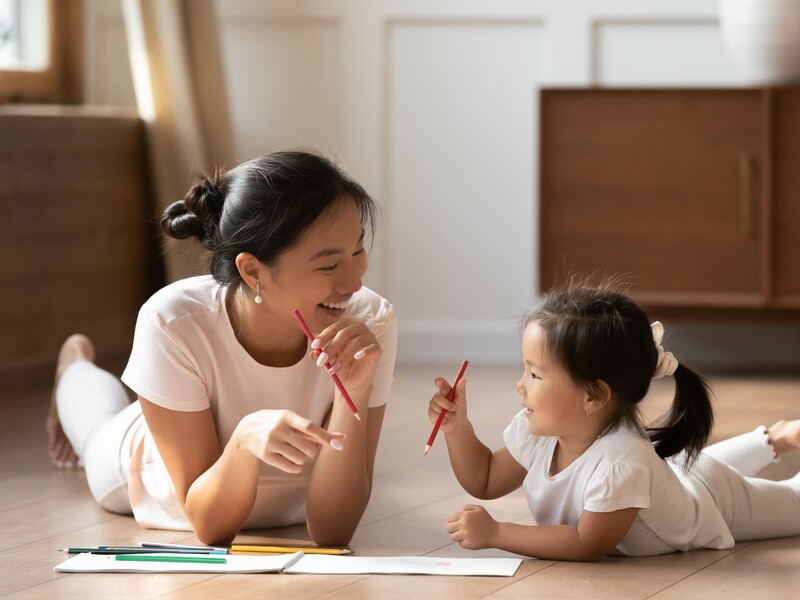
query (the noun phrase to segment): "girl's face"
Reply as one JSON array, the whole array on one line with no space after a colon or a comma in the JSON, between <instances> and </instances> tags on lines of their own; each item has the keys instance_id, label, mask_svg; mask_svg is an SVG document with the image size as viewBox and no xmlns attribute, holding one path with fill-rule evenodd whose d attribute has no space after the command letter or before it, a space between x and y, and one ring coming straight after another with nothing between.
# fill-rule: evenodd
<instances>
[{"instance_id":1,"label":"girl's face","mask_svg":"<svg viewBox=\"0 0 800 600\"><path fill-rule=\"evenodd\" d=\"M361 222L361 215L354 201L346 197L318 218L304 233L297 244L281 256L273 267L268 269L268 285L262 288L263 302L260 307L273 313L277 319L288 321L292 327L298 327L291 312L297 308L315 334L340 318L344 313L344 309L351 296L362 287L362 278L367 270L367 258L364 246L364 232Z\"/></svg>"},{"instance_id":2,"label":"girl's face","mask_svg":"<svg viewBox=\"0 0 800 600\"><path fill-rule=\"evenodd\" d=\"M543 333L536 322L532 322L525 330L522 341L522 353L524 364L523 374L515 388L522 398L522 404L525 408L529 431L535 435L564 437L579 436L587 423L586 409L588 397L587 391L575 384L564 369L552 357L545 346Z\"/></svg>"}]
</instances>

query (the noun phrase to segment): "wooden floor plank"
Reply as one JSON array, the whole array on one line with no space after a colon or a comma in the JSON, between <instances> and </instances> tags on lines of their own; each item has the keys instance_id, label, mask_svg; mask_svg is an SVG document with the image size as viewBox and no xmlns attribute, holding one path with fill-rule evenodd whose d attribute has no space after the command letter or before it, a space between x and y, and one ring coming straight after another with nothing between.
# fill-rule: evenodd
<instances>
[{"instance_id":1,"label":"wooden floor plank","mask_svg":"<svg viewBox=\"0 0 800 600\"><path fill-rule=\"evenodd\" d=\"M596 564L525 560L514 578L401 576L379 576L152 574L58 574L51 569L66 557L57 549L72 545L131 544L142 540L188 543L198 542L191 532L142 530L131 517L110 514L96 506L88 491L82 471L61 471L50 466L42 426L50 397L44 381L40 391L3 397L4 417L0 426L0 596L11 598L122 598L215 599L235 594L238 598L291 597L297 599L449 597L502 599L509 598L671 598L794 597L800 593L800 538L751 542L727 551L699 551L644 558L605 558ZM451 541L444 528L447 515L474 500L460 488L451 471L442 435L426 457L422 451L431 427L425 414L435 375L453 378L454 365L400 366L387 412L377 462L372 500L350 546L360 555L403 555L448 557L513 555L497 550L465 551ZM712 438L721 439L782 418L800 418L800 378L781 378L717 376L711 379L716 391L717 423ZM493 448L502 444L502 430L520 407L514 388L518 375L517 367L473 365L467 375L471 417L482 440ZM243 532L236 542L299 545L311 543L304 525L271 530ZM482 503L495 518L532 524L525 498L518 492L501 499ZM645 404L645 413L652 418L667 408L674 390L670 380L658 380ZM783 470L799 468L800 452L779 465Z\"/></svg>"},{"instance_id":2,"label":"wooden floor plank","mask_svg":"<svg viewBox=\"0 0 800 600\"><path fill-rule=\"evenodd\" d=\"M704 600L729 600L733 598L800 598L800 541L795 537L754 542L705 568L685 577L654 596L652 600L682 600L691 596L699 590L704 590L703 596Z\"/></svg>"}]
</instances>

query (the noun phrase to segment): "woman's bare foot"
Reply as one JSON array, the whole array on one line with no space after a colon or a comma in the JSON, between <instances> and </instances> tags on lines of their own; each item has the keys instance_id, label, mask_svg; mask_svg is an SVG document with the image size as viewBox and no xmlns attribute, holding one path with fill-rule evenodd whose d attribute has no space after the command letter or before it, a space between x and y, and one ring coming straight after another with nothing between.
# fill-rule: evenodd
<instances>
[{"instance_id":1,"label":"woman's bare foot","mask_svg":"<svg viewBox=\"0 0 800 600\"><path fill-rule=\"evenodd\" d=\"M65 341L60 350L57 363L53 391L49 410L45 425L48 438L48 453L53 464L60 468L72 468L78 465L78 457L64 433L58 416L55 398L55 390L58 385L61 375L68 365L79 360L85 360L93 362L95 358L95 349L90 339L82 334L74 334Z\"/></svg>"},{"instance_id":2,"label":"woman's bare foot","mask_svg":"<svg viewBox=\"0 0 800 600\"><path fill-rule=\"evenodd\" d=\"M767 432L769 441L773 447L777 455L785 453L795 449L800 448L800 419L791 421L779 421L769 428Z\"/></svg>"}]
</instances>

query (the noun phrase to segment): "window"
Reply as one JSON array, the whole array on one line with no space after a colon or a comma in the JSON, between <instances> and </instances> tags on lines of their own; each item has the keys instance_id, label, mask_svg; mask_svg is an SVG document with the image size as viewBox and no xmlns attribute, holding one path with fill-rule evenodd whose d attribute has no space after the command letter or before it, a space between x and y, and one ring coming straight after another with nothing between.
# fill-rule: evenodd
<instances>
[{"instance_id":1,"label":"window","mask_svg":"<svg viewBox=\"0 0 800 600\"><path fill-rule=\"evenodd\" d=\"M82 100L82 0L0 0L0 102L65 103L76 103Z\"/></svg>"},{"instance_id":2,"label":"window","mask_svg":"<svg viewBox=\"0 0 800 600\"><path fill-rule=\"evenodd\" d=\"M0 0L0 68L15 70L42 70L47 69L49 44L48 31L48 4L46 0Z\"/></svg>"}]
</instances>

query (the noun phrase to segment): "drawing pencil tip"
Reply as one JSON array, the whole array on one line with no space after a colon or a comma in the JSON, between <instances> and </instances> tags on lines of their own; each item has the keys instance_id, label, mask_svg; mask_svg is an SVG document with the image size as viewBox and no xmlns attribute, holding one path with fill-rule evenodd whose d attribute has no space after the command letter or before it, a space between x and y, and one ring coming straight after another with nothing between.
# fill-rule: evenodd
<instances>
[{"instance_id":1,"label":"drawing pencil tip","mask_svg":"<svg viewBox=\"0 0 800 600\"><path fill-rule=\"evenodd\" d=\"M431 447L431 445L427 445L425 446L424 455L427 455Z\"/></svg>"},{"instance_id":2,"label":"drawing pencil tip","mask_svg":"<svg viewBox=\"0 0 800 600\"><path fill-rule=\"evenodd\" d=\"M357 412L355 413L354 414L355 418L360 422L362 422L362 420L359 414Z\"/></svg>"}]
</instances>

